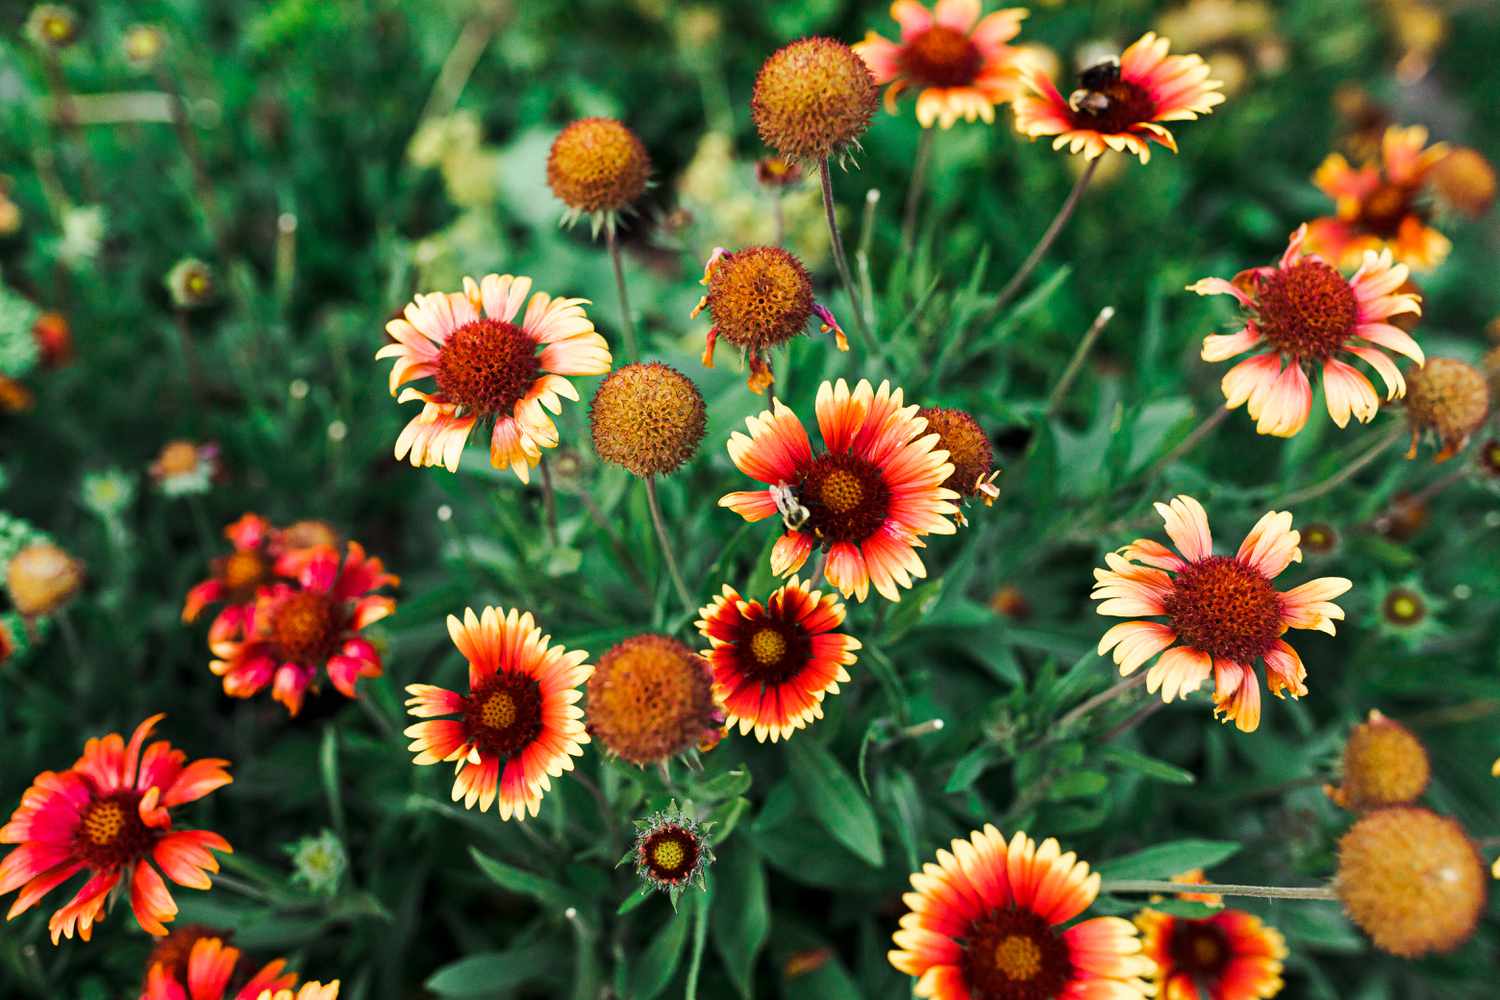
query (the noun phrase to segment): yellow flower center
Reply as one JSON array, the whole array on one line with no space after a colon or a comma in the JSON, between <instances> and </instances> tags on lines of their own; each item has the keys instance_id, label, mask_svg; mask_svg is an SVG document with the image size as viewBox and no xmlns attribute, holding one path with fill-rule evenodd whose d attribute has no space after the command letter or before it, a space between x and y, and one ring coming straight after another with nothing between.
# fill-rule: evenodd
<instances>
[{"instance_id":1,"label":"yellow flower center","mask_svg":"<svg viewBox=\"0 0 1500 1000\"><path fill-rule=\"evenodd\" d=\"M863 491L859 481L853 474L841 469L835 469L830 472L821 487L821 497L825 506L834 513L843 514L855 509L863 501Z\"/></svg>"},{"instance_id":2,"label":"yellow flower center","mask_svg":"<svg viewBox=\"0 0 1500 1000\"><path fill-rule=\"evenodd\" d=\"M251 596L247 593L266 579L268 569L265 559L256 551L236 551L225 557L222 567L221 576L224 586L233 592L238 592L240 596Z\"/></svg>"},{"instance_id":3,"label":"yellow flower center","mask_svg":"<svg viewBox=\"0 0 1500 1000\"><path fill-rule=\"evenodd\" d=\"M112 801L101 801L90 806L85 813L82 825L84 833L95 846L107 846L118 840L125 827L127 817L123 808L119 803Z\"/></svg>"},{"instance_id":4,"label":"yellow flower center","mask_svg":"<svg viewBox=\"0 0 1500 1000\"><path fill-rule=\"evenodd\" d=\"M1042 956L1040 948L1030 937L1019 935L1011 935L1004 938L996 945L994 957L995 967L1013 981L1026 981L1032 979L1040 971Z\"/></svg>"},{"instance_id":5,"label":"yellow flower center","mask_svg":"<svg viewBox=\"0 0 1500 1000\"><path fill-rule=\"evenodd\" d=\"M786 639L775 629L766 628L757 632L750 641L750 651L757 661L763 664L770 664L779 661L784 655L787 649Z\"/></svg>"},{"instance_id":6,"label":"yellow flower center","mask_svg":"<svg viewBox=\"0 0 1500 1000\"><path fill-rule=\"evenodd\" d=\"M496 691L483 701L480 713L481 721L487 726L497 729L502 729L511 725L517 717L517 707L513 698L505 691Z\"/></svg>"},{"instance_id":7,"label":"yellow flower center","mask_svg":"<svg viewBox=\"0 0 1500 1000\"><path fill-rule=\"evenodd\" d=\"M680 843L674 839L664 839L654 846L652 852L652 859L659 868L671 871L677 870L682 864L686 857L685 851Z\"/></svg>"}]
</instances>

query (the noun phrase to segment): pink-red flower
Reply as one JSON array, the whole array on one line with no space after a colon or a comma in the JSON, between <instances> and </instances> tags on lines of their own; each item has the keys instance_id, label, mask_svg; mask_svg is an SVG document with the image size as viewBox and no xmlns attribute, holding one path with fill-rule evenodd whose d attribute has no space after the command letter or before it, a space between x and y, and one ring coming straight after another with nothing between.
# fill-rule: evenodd
<instances>
[{"instance_id":1,"label":"pink-red flower","mask_svg":"<svg viewBox=\"0 0 1500 1000\"><path fill-rule=\"evenodd\" d=\"M1044 72L1029 66L1022 70L1022 81L1032 93L1015 98L1016 129L1031 138L1054 136L1053 148L1083 154L1088 159L1098 158L1108 149L1136 154L1142 163L1148 162L1152 142L1176 153L1176 142L1166 123L1196 119L1224 101L1220 81L1210 80L1209 66L1197 55L1168 55L1169 41L1149 32L1123 52L1118 61L1106 61L1082 72L1078 87L1065 99Z\"/></svg>"},{"instance_id":2,"label":"pink-red flower","mask_svg":"<svg viewBox=\"0 0 1500 1000\"><path fill-rule=\"evenodd\" d=\"M224 692L231 697L250 698L270 684L273 696L295 717L321 670L342 694L353 699L358 679L382 674L381 657L373 644L358 632L395 611L395 599L373 592L398 583L398 577L385 572L380 558L367 557L359 543L350 541L343 561L334 547L322 546L285 552L277 561L275 571L286 579L261 587L253 603L243 608L238 620L217 620L210 629L209 644L215 658L209 668L223 679Z\"/></svg>"},{"instance_id":3,"label":"pink-red flower","mask_svg":"<svg viewBox=\"0 0 1500 1000\"><path fill-rule=\"evenodd\" d=\"M283 972L286 965L285 959L274 960L251 974L248 965L240 967L241 952L215 935L203 935L199 931L192 939L178 943L168 938L153 954L149 965L146 984L139 1000L259 1000L266 991L276 991L296 986L297 975ZM186 946L186 954L178 954Z\"/></svg>"},{"instance_id":4,"label":"pink-red flower","mask_svg":"<svg viewBox=\"0 0 1500 1000\"><path fill-rule=\"evenodd\" d=\"M1303 224L1294 233L1278 265L1241 271L1232 281L1207 277L1188 287L1200 295L1231 294L1244 310L1243 327L1231 334L1206 336L1200 356L1207 362L1223 361L1249 351L1255 353L1226 372L1221 385L1229 409L1245 404L1260 433L1290 438L1304 428L1314 399L1308 372L1321 372L1328 411L1336 426L1345 427L1351 416L1364 423L1372 420L1381 402L1369 378L1340 356L1364 361L1383 378L1387 401L1405 395L1406 381L1385 350L1399 353L1423 365L1424 353L1408 333L1391 323L1392 316L1421 313L1419 296L1399 290L1409 275L1406 265L1393 263L1390 252L1367 253L1359 270L1349 279L1320 257L1304 253L1308 227Z\"/></svg>"},{"instance_id":5,"label":"pink-red flower","mask_svg":"<svg viewBox=\"0 0 1500 1000\"><path fill-rule=\"evenodd\" d=\"M1008 842L999 830L988 824L965 839L956 839L909 879L914 890L902 896L910 912L902 916L888 959L897 969L916 978L913 995L934 1000L993 1000L999 998L1066 1000L1142 1000L1155 992L1146 980L1155 964L1142 954L1136 926L1121 917L1099 916L1063 927L1085 912L1098 896L1101 878L1072 852L1064 853L1055 838L1038 843L1019 831Z\"/></svg>"},{"instance_id":6,"label":"pink-red flower","mask_svg":"<svg viewBox=\"0 0 1500 1000\"><path fill-rule=\"evenodd\" d=\"M532 284L529 277L489 274L478 283L466 276L462 292L419 295L405 307L404 318L392 319L385 328L394 342L380 348L375 357L396 359L390 374L390 391L401 402L420 399L424 408L402 431L394 447L397 460L408 458L413 466L441 465L456 472L465 445L476 424L490 426L490 464L511 470L524 482L529 482L529 470L540 462L543 449L558 446L558 430L546 411L560 413L562 398L578 401L577 391L565 376L608 373L612 360L608 345L584 312L585 299L555 298L541 291L526 298ZM432 392L402 385L429 376L436 382Z\"/></svg>"},{"instance_id":7,"label":"pink-red flower","mask_svg":"<svg viewBox=\"0 0 1500 1000\"><path fill-rule=\"evenodd\" d=\"M1093 595L1100 615L1133 618L1144 616L1165 617L1167 622L1135 620L1112 626L1097 647L1101 656L1111 651L1123 677L1161 654L1146 676L1148 689L1168 702L1194 691L1213 675L1215 712L1247 733L1258 728L1261 711L1260 686L1253 666L1257 660L1265 662L1269 690L1279 698L1289 692L1294 699L1307 693L1305 665L1294 649L1280 637L1290 628L1320 630L1332 635L1345 613L1331 601L1351 588L1350 580L1338 577L1317 578L1286 592L1277 591L1271 581L1302 555L1290 512L1268 512L1258 521L1232 557L1215 555L1207 515L1197 500L1181 494L1168 504L1155 504L1177 552L1152 539L1140 539L1106 556L1108 569L1096 569Z\"/></svg>"},{"instance_id":8,"label":"pink-red flower","mask_svg":"<svg viewBox=\"0 0 1500 1000\"><path fill-rule=\"evenodd\" d=\"M1020 92L1020 51L1006 43L1019 34L1021 22L1029 13L1023 8L1007 8L981 18L981 0L939 0L932 10L916 0L894 0L889 13L901 28L900 42L891 42L872 30L863 41L853 47L869 67L877 85L889 84L885 94L886 109L894 114L898 95L910 87L919 90L915 113L924 129L936 123L946 130L959 120L994 122L994 106L1014 99Z\"/></svg>"},{"instance_id":9,"label":"pink-red flower","mask_svg":"<svg viewBox=\"0 0 1500 1000\"><path fill-rule=\"evenodd\" d=\"M794 577L764 602L744 599L726 584L721 595L701 609L697 627L711 645L703 654L712 668L714 698L724 707L727 725L738 725L742 735L754 730L758 741L785 739L822 716L822 700L850 679L845 667L855 663L860 641L836 630L845 620L845 607L831 594L825 595Z\"/></svg>"},{"instance_id":10,"label":"pink-red flower","mask_svg":"<svg viewBox=\"0 0 1500 1000\"><path fill-rule=\"evenodd\" d=\"M259 587L274 579L275 561L281 550L277 532L267 520L253 513L246 513L225 528L224 533L234 547L231 554L213 559L211 577L193 586L187 595L182 612L183 622L194 622L208 604L222 603L226 605L216 618L215 626L238 627L245 611L253 602Z\"/></svg>"},{"instance_id":11,"label":"pink-red flower","mask_svg":"<svg viewBox=\"0 0 1500 1000\"><path fill-rule=\"evenodd\" d=\"M584 651L569 652L542 633L530 614L487 607L480 617L467 608L463 619L450 615L447 621L450 637L469 665L468 695L427 684L408 685L408 713L428 720L406 728L416 765L452 762L457 767L451 798L485 811L495 802L502 820L536 815L551 778L573 769L572 757L582 756L582 745L591 741L576 703L583 697L580 687L594 672ZM458 719L433 719L456 715Z\"/></svg>"},{"instance_id":12,"label":"pink-red flower","mask_svg":"<svg viewBox=\"0 0 1500 1000\"><path fill-rule=\"evenodd\" d=\"M1369 251L1390 251L1395 259L1418 270L1432 269L1444 260L1452 247L1448 239L1428 224L1432 210L1426 199L1433 169L1451 152L1444 142L1427 146L1428 130L1422 126L1390 126L1383 135L1379 163L1367 163L1355 170L1339 152L1328 155L1314 175L1314 183L1336 202L1335 216L1317 218L1308 225L1308 249L1326 255L1341 267L1356 267Z\"/></svg>"},{"instance_id":13,"label":"pink-red flower","mask_svg":"<svg viewBox=\"0 0 1500 1000\"><path fill-rule=\"evenodd\" d=\"M729 493L718 502L752 522L780 514L786 530L772 550L772 570L783 578L800 569L816 545L826 551L825 578L845 596L866 600L871 585L888 600L899 601L899 588L909 588L913 579L927 573L915 550L927 533L954 534L957 493L942 486L954 469L914 405L903 405L902 391L883 381L878 390L862 379L852 393L844 379L820 385L815 410L826 451L815 456L805 428L795 414L777 399L772 410L747 419L749 436L735 431L727 445L735 466L767 488Z\"/></svg>"},{"instance_id":14,"label":"pink-red flower","mask_svg":"<svg viewBox=\"0 0 1500 1000\"><path fill-rule=\"evenodd\" d=\"M142 747L162 715L155 715L138 725L128 743L118 733L88 740L82 755L68 771L39 773L0 834L0 843L20 845L0 863L0 895L20 890L7 916L11 920L28 910L54 889L83 872L89 876L70 901L55 912L48 923L54 945L63 936L89 940L116 886L128 886L130 905L140 926L150 934L163 935L178 909L158 869L177 884L198 889L210 889L210 874L220 868L211 852L231 853L230 845L218 833L173 828L172 810L232 782L225 759L203 759L186 764L186 755L163 740Z\"/></svg>"}]
</instances>

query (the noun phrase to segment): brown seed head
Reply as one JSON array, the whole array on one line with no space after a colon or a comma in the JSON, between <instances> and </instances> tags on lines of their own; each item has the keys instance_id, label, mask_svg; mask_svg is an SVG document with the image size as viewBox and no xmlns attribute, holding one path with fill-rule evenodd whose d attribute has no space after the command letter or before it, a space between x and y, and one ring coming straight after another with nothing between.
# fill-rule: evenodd
<instances>
[{"instance_id":1,"label":"brown seed head","mask_svg":"<svg viewBox=\"0 0 1500 1000\"><path fill-rule=\"evenodd\" d=\"M1408 374L1407 408L1414 436L1428 430L1434 431L1444 447L1438 459L1447 458L1463 447L1470 435L1484 423L1490 411L1490 392L1484 375L1467 363L1451 358L1429 358L1424 366Z\"/></svg>"},{"instance_id":2,"label":"brown seed head","mask_svg":"<svg viewBox=\"0 0 1500 1000\"><path fill-rule=\"evenodd\" d=\"M1345 745L1343 757L1343 783L1340 788L1328 790L1331 799L1344 808L1358 812L1389 806L1409 804L1417 800L1427 788L1430 778L1430 766L1425 747L1410 730L1373 709L1366 722L1353 728Z\"/></svg>"},{"instance_id":3,"label":"brown seed head","mask_svg":"<svg viewBox=\"0 0 1500 1000\"><path fill-rule=\"evenodd\" d=\"M716 728L723 722L711 694L711 673L705 660L680 642L663 635L646 634L627 639L605 653L588 683L588 729L610 752L638 766L665 761L696 746L705 733Z\"/></svg>"},{"instance_id":4,"label":"brown seed head","mask_svg":"<svg viewBox=\"0 0 1500 1000\"><path fill-rule=\"evenodd\" d=\"M1487 213L1494 203L1497 189L1497 180L1494 168L1482 154L1471 148L1458 146L1434 166L1430 178L1440 196L1462 213L1472 218L1477 218Z\"/></svg>"},{"instance_id":5,"label":"brown seed head","mask_svg":"<svg viewBox=\"0 0 1500 1000\"><path fill-rule=\"evenodd\" d=\"M6 569L6 581L13 605L20 614L27 617L50 614L60 608L78 592L84 581L83 565L54 544L39 542L25 547L13 556Z\"/></svg>"},{"instance_id":6,"label":"brown seed head","mask_svg":"<svg viewBox=\"0 0 1500 1000\"><path fill-rule=\"evenodd\" d=\"M694 455L706 431L705 402L694 382L668 365L655 362L630 364L614 371L601 383L591 405L590 419L595 450L602 459L623 467L641 478L672 473Z\"/></svg>"},{"instance_id":7,"label":"brown seed head","mask_svg":"<svg viewBox=\"0 0 1500 1000\"><path fill-rule=\"evenodd\" d=\"M772 54L764 63L756 79L751 102L752 118L763 141L788 159L815 161L844 153L867 130L878 104L877 87L867 65L848 45L830 38L812 37L793 42Z\"/></svg>"},{"instance_id":8,"label":"brown seed head","mask_svg":"<svg viewBox=\"0 0 1500 1000\"><path fill-rule=\"evenodd\" d=\"M993 468L993 452L989 440L975 419L963 410L942 408L922 408L918 415L927 419L926 433L936 433L940 437L935 449L948 451L954 471L942 485L959 493L966 498L975 496L979 491L979 482L988 478Z\"/></svg>"},{"instance_id":9,"label":"brown seed head","mask_svg":"<svg viewBox=\"0 0 1500 1000\"><path fill-rule=\"evenodd\" d=\"M281 531L280 540L287 549L313 548L323 546L339 549L342 545L342 538L337 529L325 521L314 519L296 521Z\"/></svg>"},{"instance_id":10,"label":"brown seed head","mask_svg":"<svg viewBox=\"0 0 1500 1000\"><path fill-rule=\"evenodd\" d=\"M720 337L753 354L781 344L803 333L813 314L814 301L811 280L805 267L797 257L776 247L757 246L722 254L712 266L706 303Z\"/></svg>"},{"instance_id":11,"label":"brown seed head","mask_svg":"<svg viewBox=\"0 0 1500 1000\"><path fill-rule=\"evenodd\" d=\"M645 190L651 169L651 161L643 144L631 129L615 119L596 117L577 120L563 129L552 145L547 164L548 183L553 193L571 209L580 212L617 212L630 206Z\"/></svg>"},{"instance_id":12,"label":"brown seed head","mask_svg":"<svg viewBox=\"0 0 1500 1000\"><path fill-rule=\"evenodd\" d=\"M1336 890L1348 915L1383 950L1401 957L1411 958L1455 949L1472 935L1487 898L1487 873L1477 850L1459 822L1421 807L1399 806L1372 811L1355 823L1339 842Z\"/></svg>"},{"instance_id":13,"label":"brown seed head","mask_svg":"<svg viewBox=\"0 0 1500 1000\"><path fill-rule=\"evenodd\" d=\"M1489 350L1484 356L1482 364L1492 399L1500 397L1500 345Z\"/></svg>"}]
</instances>

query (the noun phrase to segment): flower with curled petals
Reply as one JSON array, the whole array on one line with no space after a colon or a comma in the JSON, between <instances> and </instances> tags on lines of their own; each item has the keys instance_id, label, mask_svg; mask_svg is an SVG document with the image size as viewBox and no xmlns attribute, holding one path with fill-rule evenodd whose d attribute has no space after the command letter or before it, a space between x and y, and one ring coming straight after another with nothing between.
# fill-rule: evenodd
<instances>
[{"instance_id":1,"label":"flower with curled petals","mask_svg":"<svg viewBox=\"0 0 1500 1000\"><path fill-rule=\"evenodd\" d=\"M385 329L393 341L380 349L375 357L396 359L390 374L390 391L401 402L421 400L424 409L409 422L396 441L395 456L417 466L442 465L453 473L475 424L490 428L490 459L494 468L510 468L522 482L529 482L529 470L540 462L543 449L558 446L558 430L546 411L560 413L562 397L577 401L578 393L566 377L607 373L613 361L607 344L584 312L585 299L557 298L538 291L527 300L531 278L491 274L478 281L465 277L463 292L419 295ZM402 385L429 376L436 382L433 392Z\"/></svg>"},{"instance_id":2,"label":"flower with curled petals","mask_svg":"<svg viewBox=\"0 0 1500 1000\"><path fill-rule=\"evenodd\" d=\"M1127 676L1161 653L1147 675L1148 690L1168 703L1195 690L1213 675L1215 714L1246 733L1258 728L1261 711L1260 687L1253 667L1257 659L1265 663L1268 689L1279 698L1289 692L1294 699L1307 693L1305 666L1295 650L1281 638L1288 628L1313 629L1333 634L1344 613L1332 600L1350 589L1351 581L1338 577L1317 578L1286 592L1277 591L1271 581L1292 562L1301 562L1300 538L1289 512L1268 512L1256 523L1233 557L1214 555L1207 515L1196 499L1180 494L1168 504L1155 504L1177 552L1152 539L1140 539L1105 557L1109 568L1094 570L1098 614L1117 617L1160 616L1167 622L1134 620L1110 627L1097 647L1101 656L1111 651L1122 676Z\"/></svg>"},{"instance_id":3,"label":"flower with curled petals","mask_svg":"<svg viewBox=\"0 0 1500 1000\"><path fill-rule=\"evenodd\" d=\"M367 557L360 543L349 541L344 559L331 545L287 551L277 560L276 572L285 579L263 587L237 623L218 621L210 628L211 672L222 678L225 695L247 699L271 684L273 698L284 705L293 717L299 713L308 690L315 688L321 670L345 697L355 698L357 681L382 674L381 657L372 642L357 633L395 611L395 599L374 592L400 582L397 576L385 572L380 558Z\"/></svg>"},{"instance_id":4,"label":"flower with curled petals","mask_svg":"<svg viewBox=\"0 0 1500 1000\"><path fill-rule=\"evenodd\" d=\"M1017 131L1032 138L1054 136L1053 147L1093 160L1110 150L1134 153L1143 164L1149 161L1152 142L1177 153L1176 140L1164 123L1191 120L1207 114L1225 100L1219 81L1209 79L1209 67L1198 55L1168 55L1169 40L1148 32L1118 57L1091 67L1080 73L1079 86L1065 99L1045 73L1033 66L1023 67L1021 79L1030 92L1014 99Z\"/></svg>"},{"instance_id":5,"label":"flower with curled petals","mask_svg":"<svg viewBox=\"0 0 1500 1000\"><path fill-rule=\"evenodd\" d=\"M821 383L816 400L816 416L826 450L815 457L806 430L795 414L777 399L772 409L746 420L750 435L735 431L727 444L731 458L740 471L766 485L763 489L730 493L718 501L752 523L779 514L786 529L770 556L773 573L784 577L800 569L816 545L826 550L825 578L847 598L852 594L865 601L872 583L879 595L899 602L899 588L910 588L912 578L927 575L916 550L925 534L954 534L957 493L942 486L954 470L916 405L903 405L902 391L882 382L878 390L862 379L852 392L843 379Z\"/></svg>"},{"instance_id":6,"label":"flower with curled petals","mask_svg":"<svg viewBox=\"0 0 1500 1000\"><path fill-rule=\"evenodd\" d=\"M267 964L246 979L249 968L240 966L241 952L216 936L200 936L191 942L185 955L161 955L162 947L152 954L145 987L139 1000L258 1000L264 991L286 989L296 985L296 974L283 972L287 962L280 958Z\"/></svg>"},{"instance_id":7,"label":"flower with curled petals","mask_svg":"<svg viewBox=\"0 0 1500 1000\"><path fill-rule=\"evenodd\" d=\"M1429 270L1444 261L1452 246L1448 239L1428 224L1432 207L1424 201L1435 168L1449 156L1449 147L1442 142L1427 146L1428 130L1422 126L1389 126L1382 136L1379 163L1367 163L1355 170L1340 153L1331 153L1316 170L1313 183L1336 202L1335 216L1318 218L1308 224L1308 249L1326 255L1340 266L1357 267L1368 251L1390 252L1395 259L1417 270Z\"/></svg>"},{"instance_id":8,"label":"flower with curled petals","mask_svg":"<svg viewBox=\"0 0 1500 1000\"><path fill-rule=\"evenodd\" d=\"M1020 24L1029 12L1023 8L1001 9L981 18L981 0L939 0L932 10L916 0L895 0L889 13L902 29L899 43L888 40L872 30L853 48L868 65L877 85L886 85L885 107L895 114L897 97L908 88L918 89L916 112L920 126L949 128L959 120L994 122L994 106L1014 99L1020 92L1020 50L1006 44L1020 33Z\"/></svg>"},{"instance_id":9,"label":"flower with curled petals","mask_svg":"<svg viewBox=\"0 0 1500 1000\"><path fill-rule=\"evenodd\" d=\"M855 664L859 639L833 630L844 624L845 608L832 594L824 595L794 575L788 583L771 594L765 603L744 599L729 585L702 610L696 625L711 647L703 653L713 670L715 699L724 706L727 725L738 725L742 735L754 730L758 741L785 739L823 715L822 701L850 679L845 667Z\"/></svg>"},{"instance_id":10,"label":"flower with curled petals","mask_svg":"<svg viewBox=\"0 0 1500 1000\"><path fill-rule=\"evenodd\" d=\"M1227 371L1221 384L1228 409L1245 404L1258 433L1291 438L1305 426L1314 399L1309 374L1321 372L1329 416L1342 429L1352 417L1369 423L1381 402L1369 378L1339 356L1365 361L1383 378L1387 401L1406 394L1406 381L1386 351L1393 351L1424 365L1424 353L1408 333L1393 324L1392 319L1403 314L1421 315L1420 296L1400 290L1408 277L1407 266L1393 263L1389 252L1367 254L1360 269L1349 279L1318 256L1304 251L1308 228L1304 223L1294 233L1278 265L1241 271L1233 280L1205 278L1188 287L1200 295L1231 294L1244 311L1243 326L1235 333L1205 336L1201 356L1205 362L1224 361L1248 351L1256 352Z\"/></svg>"},{"instance_id":11,"label":"flower with curled petals","mask_svg":"<svg viewBox=\"0 0 1500 1000\"><path fill-rule=\"evenodd\" d=\"M1140 1000L1155 992L1146 980L1155 964L1142 954L1137 929L1130 921L1114 916L1095 917L1063 927L1088 909L1098 895L1101 877L1051 837L1039 844L1021 831L1008 840L991 824L955 841L910 878L913 890L902 897L909 910L901 919L888 959L897 969L916 978L913 995L934 1000L1103 1000Z\"/></svg>"},{"instance_id":12,"label":"flower with curled petals","mask_svg":"<svg viewBox=\"0 0 1500 1000\"><path fill-rule=\"evenodd\" d=\"M577 703L582 696L581 687L595 671L584 651L569 652L541 632L531 614L488 607L478 616L468 608L462 620L451 614L446 621L451 639L468 662L469 695L426 684L408 685L408 714L431 721L417 722L405 730L417 766L451 761L456 767L452 799L486 812L496 801L502 821L536 815L550 780L574 768L572 757L582 756L582 745L591 741Z\"/></svg>"},{"instance_id":13,"label":"flower with curled petals","mask_svg":"<svg viewBox=\"0 0 1500 1000\"><path fill-rule=\"evenodd\" d=\"M150 934L164 936L178 909L157 867L176 884L198 889L210 889L209 874L220 870L212 852L232 853L229 843L210 831L174 829L172 811L232 782L225 759L202 759L187 764L186 755L163 740L144 745L162 714L142 721L127 743L118 732L88 740L80 757L68 771L39 773L0 834L0 843L20 845L0 862L0 895L20 890L7 916L12 920L35 905L48 893L82 872L90 876L69 902L55 912L48 923L53 943L76 934L87 942L116 887L128 885L131 908L139 925Z\"/></svg>"}]
</instances>

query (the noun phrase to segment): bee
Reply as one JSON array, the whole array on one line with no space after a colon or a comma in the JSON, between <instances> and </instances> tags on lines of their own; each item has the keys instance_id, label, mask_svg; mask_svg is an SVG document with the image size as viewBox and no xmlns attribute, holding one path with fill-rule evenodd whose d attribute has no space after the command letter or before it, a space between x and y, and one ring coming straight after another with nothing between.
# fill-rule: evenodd
<instances>
[{"instance_id":1,"label":"bee","mask_svg":"<svg viewBox=\"0 0 1500 1000\"><path fill-rule=\"evenodd\" d=\"M793 489L785 483L779 483L769 489L786 528L790 531L797 531L806 525L811 516L811 512L799 502Z\"/></svg>"},{"instance_id":2,"label":"bee","mask_svg":"<svg viewBox=\"0 0 1500 1000\"><path fill-rule=\"evenodd\" d=\"M1076 112L1099 115L1110 109L1111 99L1105 91L1120 80L1120 66L1117 59L1110 59L1087 68L1079 75L1080 87L1071 93L1068 99L1069 107Z\"/></svg>"}]
</instances>

